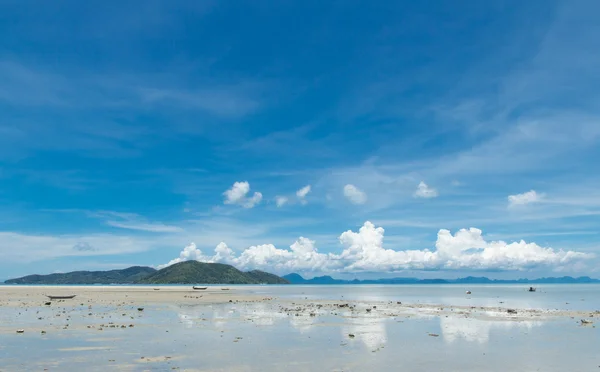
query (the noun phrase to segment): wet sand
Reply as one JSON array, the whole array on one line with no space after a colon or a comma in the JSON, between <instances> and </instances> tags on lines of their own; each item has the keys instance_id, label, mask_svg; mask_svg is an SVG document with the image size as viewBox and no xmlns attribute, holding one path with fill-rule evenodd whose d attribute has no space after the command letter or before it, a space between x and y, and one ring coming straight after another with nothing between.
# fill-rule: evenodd
<instances>
[{"instance_id":1,"label":"wet sand","mask_svg":"<svg viewBox=\"0 0 600 372\"><path fill-rule=\"evenodd\" d=\"M364 312L383 317L408 317L418 314L442 316L447 315L484 318L490 316L497 320L526 320L558 317L585 318L592 324L594 316L600 318L600 310L568 310L533 308L520 308L497 306L468 306L462 305L410 303L399 301L375 301L299 299L292 300L252 293L249 289L241 287L213 286L203 290L195 290L190 286L149 287L131 286L0 286L0 307L9 307L32 310L52 306L77 308L82 306L95 307L115 307L114 312L121 308L137 308L149 305L166 305L171 304L192 305L228 303L245 303L268 302L279 308L280 312L290 315L298 314L315 316L321 314L357 314ZM46 296L68 296L77 295L72 299L51 300Z\"/></svg>"},{"instance_id":2,"label":"wet sand","mask_svg":"<svg viewBox=\"0 0 600 372\"><path fill-rule=\"evenodd\" d=\"M209 287L205 290L195 290L190 286L162 286L158 287L134 286L0 286L0 306L22 307L39 306L50 300L47 296L62 296L77 295L74 299L54 301L65 301L83 303L95 305L143 304L188 303L214 303L227 302L233 298L244 300L259 299L257 297L226 286L219 286Z\"/></svg>"},{"instance_id":3,"label":"wet sand","mask_svg":"<svg viewBox=\"0 0 600 372\"><path fill-rule=\"evenodd\" d=\"M314 370L315 363L331 366L322 370L336 370L337 366L346 366L344 370L359 370L372 365L359 360L344 360L333 351L338 347L353 348L358 341L371 353L381 353L389 342L386 329L418 327L403 337L416 337L415 345L430 343L439 337L452 344L461 339L487 343L491 333L501 330L511 331L516 343L528 341L523 332L549 323L573 333L582 328L593 332L585 337L597 336L596 319L600 319L600 311L504 307L499 300L497 306L473 306L395 301L280 298L262 293L257 288L216 286L203 290L194 290L189 286L147 287L97 286L0 286L0 333L6 339L12 337L12 344L0 347L12 364L0 365L0 370L28 370L38 365L51 370L74 368L87 359L103 357L98 363L117 370L146 370L145 365L152 365L153 370L180 368L184 370L256 370L259 366L265 370ZM286 346L267 363L252 359L253 346L261 338L276 335L268 346L274 350ZM195 369L189 365L198 355L187 347L191 343L203 344L203 351L211 350L202 360L205 368ZM246 364L233 363L224 351L232 347L228 344L214 347L225 340L237 346L236 352L247 356ZM36 360L21 361L19 342L36 346ZM285 354L287 349L321 356L312 363L298 360L296 354ZM76 298L64 300L49 300L46 295L61 296L74 294ZM377 361L386 367L385 360L393 360L394 354ZM308 333L308 344L297 337ZM130 350L136 342L147 347ZM180 343L178 351L170 347ZM566 342L558 338L559 345Z\"/></svg>"}]
</instances>

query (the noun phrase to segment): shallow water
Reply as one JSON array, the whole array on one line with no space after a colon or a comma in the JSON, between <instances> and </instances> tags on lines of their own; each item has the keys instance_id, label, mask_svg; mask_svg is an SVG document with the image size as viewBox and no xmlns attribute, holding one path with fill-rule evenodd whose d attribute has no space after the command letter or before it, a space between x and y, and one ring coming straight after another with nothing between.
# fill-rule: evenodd
<instances>
[{"instance_id":1,"label":"shallow water","mask_svg":"<svg viewBox=\"0 0 600 372\"><path fill-rule=\"evenodd\" d=\"M581 326L579 320L567 317L518 321L471 318L460 315L416 315L408 317L382 317L375 313L329 313L289 315L281 310L276 301L252 303L231 303L215 305L185 305L171 304L148 306L139 314L135 308L127 309L94 308L94 313L110 314L111 319L102 319L102 323L135 324L135 328L62 329L62 324L79 325L97 324L101 320L88 317L88 307L65 307L64 313L57 308L41 307L36 309L0 308L0 320L27 330L22 334L10 333L0 334L0 371L30 371L47 369L51 371L99 371L114 370L137 371L195 370L206 371L574 371L600 371L600 331L592 326ZM242 290L294 299L339 299L369 301L396 301L456 305L478 305L501 301L515 307L551 308L567 302L586 310L597 309L600 286L562 286L544 286L543 292L527 293L522 286L470 286L471 297L465 295L463 286L340 286L247 287ZM54 327L46 327L48 333L40 334L39 323L48 324L50 317Z\"/></svg>"},{"instance_id":2,"label":"shallow water","mask_svg":"<svg viewBox=\"0 0 600 372\"><path fill-rule=\"evenodd\" d=\"M484 285L480 284L470 285L446 285L321 285L305 286L301 285L285 286L270 286L246 287L252 292L284 298L311 299L340 299L366 301L398 301L417 304L437 304L461 306L497 306L501 301L505 307L541 309L582 310L600 309L600 284L544 284L535 286L537 292L528 292L529 285L518 284L496 285ZM467 290L472 292L470 296L465 294Z\"/></svg>"}]
</instances>

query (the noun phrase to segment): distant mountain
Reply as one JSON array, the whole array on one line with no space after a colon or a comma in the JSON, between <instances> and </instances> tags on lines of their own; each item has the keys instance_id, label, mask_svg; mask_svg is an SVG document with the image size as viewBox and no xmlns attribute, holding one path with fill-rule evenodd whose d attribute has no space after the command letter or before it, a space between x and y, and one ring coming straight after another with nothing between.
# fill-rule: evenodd
<instances>
[{"instance_id":1,"label":"distant mountain","mask_svg":"<svg viewBox=\"0 0 600 372\"><path fill-rule=\"evenodd\" d=\"M6 280L5 284L133 284L153 273L157 271L153 268L139 266L135 266L124 269L105 271L77 271L66 273L58 273L46 275L30 275L19 278Z\"/></svg>"},{"instance_id":2,"label":"distant mountain","mask_svg":"<svg viewBox=\"0 0 600 372\"><path fill-rule=\"evenodd\" d=\"M486 277L469 277L454 279L428 279L406 278L392 278L369 280L346 280L334 279L329 276L323 276L307 279L296 273L292 273L282 277L292 284L509 284L513 283L534 284L570 284L593 283L600 283L600 279L593 279L587 276L575 278L567 276L558 278L552 277L547 278L531 279L503 280L490 279Z\"/></svg>"},{"instance_id":3,"label":"distant mountain","mask_svg":"<svg viewBox=\"0 0 600 372\"><path fill-rule=\"evenodd\" d=\"M273 274L258 270L255 270L244 273L254 279L260 284L264 283L269 284L291 284L288 280Z\"/></svg>"},{"instance_id":4,"label":"distant mountain","mask_svg":"<svg viewBox=\"0 0 600 372\"><path fill-rule=\"evenodd\" d=\"M5 281L6 284L62 284L66 285L71 284L203 284L290 284L287 280L272 274L258 270L243 272L229 265L214 263L203 263L195 261L187 261L172 265L157 271L153 268L136 266L121 270L99 271L78 271L66 273L43 275L31 275Z\"/></svg>"},{"instance_id":5,"label":"distant mountain","mask_svg":"<svg viewBox=\"0 0 600 372\"><path fill-rule=\"evenodd\" d=\"M311 279L305 279L298 274L294 273L286 275L282 277L287 280L292 284L353 284L348 281L344 280L340 280L334 279L330 276L325 276L315 277Z\"/></svg>"},{"instance_id":6,"label":"distant mountain","mask_svg":"<svg viewBox=\"0 0 600 372\"><path fill-rule=\"evenodd\" d=\"M230 265L215 263L206 263L195 261L185 261L164 268L140 280L138 283L143 284L288 284L288 281L275 275L260 271L243 272Z\"/></svg>"}]
</instances>

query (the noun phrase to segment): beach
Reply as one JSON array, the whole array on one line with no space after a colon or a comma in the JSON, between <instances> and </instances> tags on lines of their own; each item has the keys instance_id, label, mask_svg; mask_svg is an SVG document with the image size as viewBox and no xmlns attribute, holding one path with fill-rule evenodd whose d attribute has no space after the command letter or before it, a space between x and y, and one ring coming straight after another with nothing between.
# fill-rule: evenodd
<instances>
[{"instance_id":1,"label":"beach","mask_svg":"<svg viewBox=\"0 0 600 372\"><path fill-rule=\"evenodd\" d=\"M578 287L580 292L552 286L546 293L528 295L516 287L479 287L469 296L460 288L449 286L209 286L204 290L195 290L188 286L0 286L0 371L102 369L132 371L155 370L225 371L283 370L302 371L325 370L329 371L392 370L401 362L404 370L518 370L583 371L600 366L596 350L600 336L594 322L600 315L596 296L599 286ZM64 296L75 295L72 299L51 300L46 296ZM561 350L561 357L551 354L551 350ZM415 294L428 293L429 297L415 297ZM573 305L574 299L566 296L582 297Z\"/></svg>"}]
</instances>

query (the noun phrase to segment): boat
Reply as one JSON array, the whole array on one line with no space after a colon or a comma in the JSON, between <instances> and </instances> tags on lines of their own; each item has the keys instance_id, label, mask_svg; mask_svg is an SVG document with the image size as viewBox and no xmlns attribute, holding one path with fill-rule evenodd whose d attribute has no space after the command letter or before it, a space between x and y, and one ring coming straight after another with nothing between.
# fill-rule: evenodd
<instances>
[{"instance_id":1,"label":"boat","mask_svg":"<svg viewBox=\"0 0 600 372\"><path fill-rule=\"evenodd\" d=\"M536 290L537 289L533 287L529 287L528 291L531 292L535 292Z\"/></svg>"},{"instance_id":2,"label":"boat","mask_svg":"<svg viewBox=\"0 0 600 372\"><path fill-rule=\"evenodd\" d=\"M221 288L221 290L229 290L229 288Z\"/></svg>"},{"instance_id":3,"label":"boat","mask_svg":"<svg viewBox=\"0 0 600 372\"><path fill-rule=\"evenodd\" d=\"M206 287L193 286L193 289L196 290L205 290L208 288Z\"/></svg>"},{"instance_id":4,"label":"boat","mask_svg":"<svg viewBox=\"0 0 600 372\"><path fill-rule=\"evenodd\" d=\"M470 291L466 291L467 296L468 295L472 294L472 292Z\"/></svg>"},{"instance_id":5,"label":"boat","mask_svg":"<svg viewBox=\"0 0 600 372\"><path fill-rule=\"evenodd\" d=\"M49 299L54 300L71 299L72 299L77 296L75 295L60 295L58 296L46 295Z\"/></svg>"}]
</instances>

